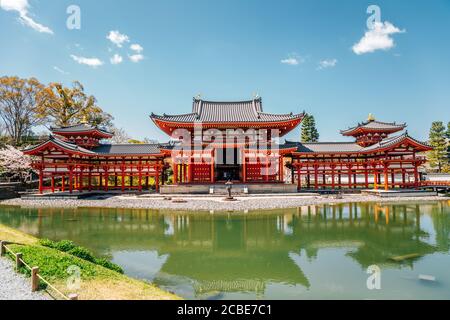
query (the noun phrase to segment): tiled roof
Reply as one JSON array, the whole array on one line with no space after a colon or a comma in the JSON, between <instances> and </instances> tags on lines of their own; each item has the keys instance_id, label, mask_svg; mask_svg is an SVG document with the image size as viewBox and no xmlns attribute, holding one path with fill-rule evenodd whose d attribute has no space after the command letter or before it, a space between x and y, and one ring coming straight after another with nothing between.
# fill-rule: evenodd
<instances>
[{"instance_id":1,"label":"tiled roof","mask_svg":"<svg viewBox=\"0 0 450 320\"><path fill-rule=\"evenodd\" d=\"M305 115L301 114L276 114L264 113L262 107L262 100L259 98L254 100L235 102L219 102L207 101L195 99L193 104L192 113L177 115L151 115L152 119L156 119L173 122L193 122L197 121L206 123L223 122L272 122L293 120L301 118Z\"/></svg>"},{"instance_id":2,"label":"tiled roof","mask_svg":"<svg viewBox=\"0 0 450 320\"><path fill-rule=\"evenodd\" d=\"M299 145L297 152L303 152L322 153L326 152L341 153L356 152L360 152L363 148L359 145L355 143L341 142L320 142L316 143L303 143Z\"/></svg>"},{"instance_id":3,"label":"tiled roof","mask_svg":"<svg viewBox=\"0 0 450 320\"><path fill-rule=\"evenodd\" d=\"M383 131L394 132L402 130L406 128L406 124L400 124L394 123L396 122L391 123L376 121L367 121L347 130L343 130L342 129L341 134L345 135L350 134L356 130L359 129L365 129L375 131L380 130L378 131Z\"/></svg>"},{"instance_id":4,"label":"tiled roof","mask_svg":"<svg viewBox=\"0 0 450 320\"><path fill-rule=\"evenodd\" d=\"M49 140L42 143L36 146L31 147L24 150L22 151L26 153L39 148L44 145L50 142L51 142L61 147L61 148L69 150L74 152L78 152L86 154L96 154L90 150L84 148L68 142L62 140L57 138L54 136L50 135Z\"/></svg>"},{"instance_id":5,"label":"tiled roof","mask_svg":"<svg viewBox=\"0 0 450 320\"><path fill-rule=\"evenodd\" d=\"M426 143L422 142L410 137L407 132L397 136L389 137L373 145L366 147L361 146L356 143L348 142L329 142L307 143L303 143L297 142L297 152L304 153L369 153L392 146L400 142L405 139L410 139L418 144L422 145L426 148L430 148ZM286 141L285 144L280 146L280 148L284 148L291 147L294 142Z\"/></svg>"},{"instance_id":6,"label":"tiled roof","mask_svg":"<svg viewBox=\"0 0 450 320\"><path fill-rule=\"evenodd\" d=\"M409 136L407 132L404 132L406 133L396 136L389 137L385 139L384 139L378 143L375 144L364 148L364 151L372 151L378 149L383 149L390 146L394 145L400 142L405 139L409 139L425 147L430 147L428 144L415 139Z\"/></svg>"},{"instance_id":7,"label":"tiled roof","mask_svg":"<svg viewBox=\"0 0 450 320\"><path fill-rule=\"evenodd\" d=\"M81 123L75 125L64 127L55 128L53 127L49 129L53 132L67 133L78 132L93 131L97 130L107 135L113 135L105 129L94 126L87 124Z\"/></svg>"},{"instance_id":8,"label":"tiled roof","mask_svg":"<svg viewBox=\"0 0 450 320\"><path fill-rule=\"evenodd\" d=\"M111 145L111 144L105 145L107 144L103 144L91 150L94 152L101 155L109 154L110 155L141 155L160 154L160 144L115 144Z\"/></svg>"}]
</instances>

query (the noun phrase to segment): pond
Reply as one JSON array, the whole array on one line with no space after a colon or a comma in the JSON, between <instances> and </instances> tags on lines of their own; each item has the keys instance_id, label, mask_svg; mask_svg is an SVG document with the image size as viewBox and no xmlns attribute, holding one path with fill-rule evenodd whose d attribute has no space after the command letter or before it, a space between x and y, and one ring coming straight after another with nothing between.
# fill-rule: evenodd
<instances>
[{"instance_id":1,"label":"pond","mask_svg":"<svg viewBox=\"0 0 450 320\"><path fill-rule=\"evenodd\" d=\"M126 274L137 279L145 279L188 299L450 299L450 202L425 202L386 204L364 203L313 206L267 211L222 213L218 212L176 212L159 210L103 209L97 208L61 209L28 209L13 207L0 207L0 223L39 237L55 240L69 239L122 266ZM406 255L415 256L396 262L392 258Z\"/></svg>"}]
</instances>

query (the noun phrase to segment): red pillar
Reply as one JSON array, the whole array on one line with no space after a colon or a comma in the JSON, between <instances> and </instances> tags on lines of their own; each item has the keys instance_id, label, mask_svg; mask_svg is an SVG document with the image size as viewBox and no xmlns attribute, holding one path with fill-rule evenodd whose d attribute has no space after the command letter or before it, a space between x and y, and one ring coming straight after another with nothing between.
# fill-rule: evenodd
<instances>
[{"instance_id":1,"label":"red pillar","mask_svg":"<svg viewBox=\"0 0 450 320\"><path fill-rule=\"evenodd\" d=\"M378 173L375 167L374 170L374 189L377 190L378 190Z\"/></svg>"},{"instance_id":2,"label":"red pillar","mask_svg":"<svg viewBox=\"0 0 450 320\"><path fill-rule=\"evenodd\" d=\"M348 188L350 189L352 186L352 165L349 165L347 166L348 170Z\"/></svg>"},{"instance_id":3,"label":"red pillar","mask_svg":"<svg viewBox=\"0 0 450 320\"><path fill-rule=\"evenodd\" d=\"M61 179L61 191L64 192L65 192L65 176L63 175Z\"/></svg>"},{"instance_id":4,"label":"red pillar","mask_svg":"<svg viewBox=\"0 0 450 320\"><path fill-rule=\"evenodd\" d=\"M159 171L160 167L159 169L159 164L157 164L156 169L155 184L155 189L158 194L159 191Z\"/></svg>"},{"instance_id":5,"label":"red pillar","mask_svg":"<svg viewBox=\"0 0 450 320\"><path fill-rule=\"evenodd\" d=\"M301 166L297 161L297 188L299 192L301 189Z\"/></svg>"},{"instance_id":6,"label":"red pillar","mask_svg":"<svg viewBox=\"0 0 450 320\"><path fill-rule=\"evenodd\" d=\"M73 191L73 168L71 165L69 168L69 192L72 193Z\"/></svg>"},{"instance_id":7,"label":"red pillar","mask_svg":"<svg viewBox=\"0 0 450 320\"><path fill-rule=\"evenodd\" d=\"M88 190L91 191L92 191L92 168L89 168L88 179Z\"/></svg>"},{"instance_id":8,"label":"red pillar","mask_svg":"<svg viewBox=\"0 0 450 320\"><path fill-rule=\"evenodd\" d=\"M79 191L82 192L83 192L83 173L84 169L82 166L80 169L79 184Z\"/></svg>"},{"instance_id":9,"label":"red pillar","mask_svg":"<svg viewBox=\"0 0 450 320\"><path fill-rule=\"evenodd\" d=\"M334 191L335 187L335 166L333 165L331 165L331 169L332 183L332 188Z\"/></svg>"},{"instance_id":10,"label":"red pillar","mask_svg":"<svg viewBox=\"0 0 450 320\"><path fill-rule=\"evenodd\" d=\"M365 187L368 188L369 188L368 173L368 171L367 164L364 164L364 168L365 182Z\"/></svg>"},{"instance_id":11,"label":"red pillar","mask_svg":"<svg viewBox=\"0 0 450 320\"><path fill-rule=\"evenodd\" d=\"M315 163L314 168L314 173L315 185L315 189L318 190L318 167Z\"/></svg>"},{"instance_id":12,"label":"red pillar","mask_svg":"<svg viewBox=\"0 0 450 320\"><path fill-rule=\"evenodd\" d=\"M211 152L211 183L215 183L215 151L214 148ZM244 155L244 162L243 177L243 181L246 182L245 162L245 152Z\"/></svg>"},{"instance_id":13,"label":"red pillar","mask_svg":"<svg viewBox=\"0 0 450 320\"><path fill-rule=\"evenodd\" d=\"M55 191L55 178L53 174L52 173L51 180L51 190L53 194Z\"/></svg>"},{"instance_id":14,"label":"red pillar","mask_svg":"<svg viewBox=\"0 0 450 320\"><path fill-rule=\"evenodd\" d=\"M122 163L121 170L121 191L124 192L125 190L125 167L124 163Z\"/></svg>"},{"instance_id":15,"label":"red pillar","mask_svg":"<svg viewBox=\"0 0 450 320\"><path fill-rule=\"evenodd\" d=\"M42 194L43 194L43 169L40 169L39 172L39 193Z\"/></svg>"},{"instance_id":16,"label":"red pillar","mask_svg":"<svg viewBox=\"0 0 450 320\"><path fill-rule=\"evenodd\" d=\"M384 187L385 191L388 191L389 190L388 177L388 166L385 162L384 167Z\"/></svg>"},{"instance_id":17,"label":"red pillar","mask_svg":"<svg viewBox=\"0 0 450 320\"><path fill-rule=\"evenodd\" d=\"M173 184L178 184L178 164L176 163L174 163L173 168Z\"/></svg>"}]
</instances>

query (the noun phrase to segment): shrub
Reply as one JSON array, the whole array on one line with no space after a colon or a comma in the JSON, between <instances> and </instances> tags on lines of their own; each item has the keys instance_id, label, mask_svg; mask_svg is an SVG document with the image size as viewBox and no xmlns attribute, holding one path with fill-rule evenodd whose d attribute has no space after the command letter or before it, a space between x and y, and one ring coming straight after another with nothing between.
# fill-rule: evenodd
<instances>
[{"instance_id":1,"label":"shrub","mask_svg":"<svg viewBox=\"0 0 450 320\"><path fill-rule=\"evenodd\" d=\"M72 255L80 258L87 261L94 263L96 262L96 260L94 256L88 249L78 246L77 246L66 252Z\"/></svg>"},{"instance_id":2,"label":"shrub","mask_svg":"<svg viewBox=\"0 0 450 320\"><path fill-rule=\"evenodd\" d=\"M118 265L113 263L106 259L102 258L100 259L96 259L95 263L106 268L117 272L123 274L124 272L122 268Z\"/></svg>"},{"instance_id":3,"label":"shrub","mask_svg":"<svg viewBox=\"0 0 450 320\"><path fill-rule=\"evenodd\" d=\"M71 255L92 263L99 265L122 274L124 273L123 269L119 266L113 263L108 260L103 258L99 259L94 256L92 252L85 248L80 246L76 246L73 242L68 240L64 240L57 242L47 239L42 239L38 241L41 246L50 248L55 249L59 251L65 252Z\"/></svg>"},{"instance_id":4,"label":"shrub","mask_svg":"<svg viewBox=\"0 0 450 320\"><path fill-rule=\"evenodd\" d=\"M40 239L39 242L40 245L46 247L51 248L55 248L56 246L56 242L53 241L48 239Z\"/></svg>"},{"instance_id":5,"label":"shrub","mask_svg":"<svg viewBox=\"0 0 450 320\"><path fill-rule=\"evenodd\" d=\"M68 252L76 248L76 245L71 241L67 240L63 240L58 242L57 242L55 247L54 248L60 251L64 252Z\"/></svg>"}]
</instances>

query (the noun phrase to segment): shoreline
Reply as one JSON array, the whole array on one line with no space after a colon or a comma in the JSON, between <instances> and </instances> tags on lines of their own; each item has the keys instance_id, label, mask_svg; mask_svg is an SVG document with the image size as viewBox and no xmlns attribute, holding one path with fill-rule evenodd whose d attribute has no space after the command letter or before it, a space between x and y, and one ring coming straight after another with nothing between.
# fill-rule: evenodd
<instances>
[{"instance_id":1,"label":"shoreline","mask_svg":"<svg viewBox=\"0 0 450 320\"><path fill-rule=\"evenodd\" d=\"M0 205L7 206L17 206L25 208L90 208L145 209L184 211L243 211L285 209L295 208L303 206L348 203L363 202L380 203L419 202L448 201L450 197L440 196L416 197L401 197L383 198L374 196L358 195L344 195L342 199L337 199L332 197L318 196L301 196L295 197L271 196L269 197L262 195L261 196L243 197L236 197L237 201L226 201L222 198L214 197L191 197L187 196L182 198L184 202L180 203L176 203L171 200L167 200L151 198L140 198L136 196L114 196L106 199L50 200L29 200L15 199L0 201Z\"/></svg>"}]
</instances>

